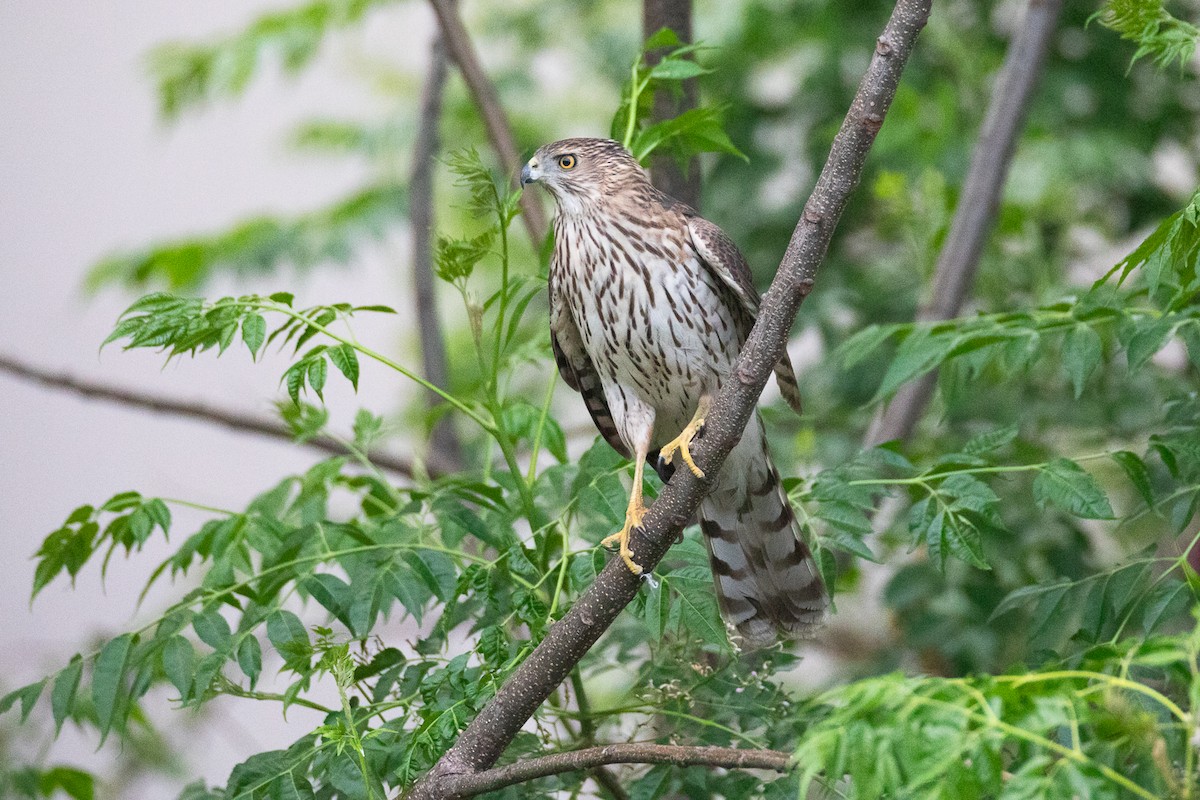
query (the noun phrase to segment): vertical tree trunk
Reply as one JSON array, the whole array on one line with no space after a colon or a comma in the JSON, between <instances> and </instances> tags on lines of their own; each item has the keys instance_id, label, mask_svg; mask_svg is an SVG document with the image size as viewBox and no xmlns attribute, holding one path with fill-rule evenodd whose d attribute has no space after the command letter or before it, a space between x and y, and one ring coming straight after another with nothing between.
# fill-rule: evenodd
<instances>
[{"instance_id":1,"label":"vertical tree trunk","mask_svg":"<svg viewBox=\"0 0 1200 800\"><path fill-rule=\"evenodd\" d=\"M432 43L429 69L422 93L410 181L410 217L413 253L412 267L414 295L423 373L426 379L438 387L447 388L449 379L445 345L436 304L435 280L433 269L433 163L440 148L439 127L447 68L445 47L440 32ZM464 463L461 444L454 430L451 416L444 416L433 428L430 438L430 457L452 470L460 469ZM433 410L443 401L433 392L427 392L427 402Z\"/></svg>"},{"instance_id":2,"label":"vertical tree trunk","mask_svg":"<svg viewBox=\"0 0 1200 800\"><path fill-rule=\"evenodd\" d=\"M700 174L698 161L693 157L683 170L672 156L661 154L651 159L651 173L654 184L669 195L695 208L700 208ZM643 0L643 39L648 38L665 27L674 31L683 42L692 41L692 0ZM655 94L652 118L654 122L669 119L696 106L698 89L694 78L684 82L682 94L678 97L662 92ZM649 54L646 59L652 66L657 60L657 55Z\"/></svg>"},{"instance_id":3,"label":"vertical tree trunk","mask_svg":"<svg viewBox=\"0 0 1200 800\"><path fill-rule=\"evenodd\" d=\"M1002 70L998 76L945 245L939 255L932 281L933 294L918 312L917 320L926 322L952 319L960 313L971 291L985 242L998 215L1003 191L1018 139L1059 20L1063 0L1029 0L1020 29L1013 36ZM933 396L937 378L936 370L900 388L890 403L874 417L864 440L868 446L909 438Z\"/></svg>"}]
</instances>

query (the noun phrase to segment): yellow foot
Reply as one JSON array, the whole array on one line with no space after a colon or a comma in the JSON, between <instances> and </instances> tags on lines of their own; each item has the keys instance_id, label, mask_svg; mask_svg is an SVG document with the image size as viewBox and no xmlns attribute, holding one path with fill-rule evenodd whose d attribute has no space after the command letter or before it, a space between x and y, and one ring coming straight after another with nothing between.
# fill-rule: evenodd
<instances>
[{"instance_id":1,"label":"yellow foot","mask_svg":"<svg viewBox=\"0 0 1200 800\"><path fill-rule=\"evenodd\" d=\"M705 473L695 464L690 453L690 444L704 424L704 415L698 410L697 414L693 419L676 438L666 444L660 451L659 455L663 462L670 464L677 449L679 451L684 461L695 476L699 478L704 478Z\"/></svg>"},{"instance_id":2,"label":"yellow foot","mask_svg":"<svg viewBox=\"0 0 1200 800\"><path fill-rule=\"evenodd\" d=\"M630 536L634 528L640 527L646 510L641 500L639 491L632 499L628 508L624 525L620 531L604 539L600 545L607 547L617 543L619 547L619 554L633 574L639 575L643 572L642 567L635 562L629 544Z\"/></svg>"}]
</instances>

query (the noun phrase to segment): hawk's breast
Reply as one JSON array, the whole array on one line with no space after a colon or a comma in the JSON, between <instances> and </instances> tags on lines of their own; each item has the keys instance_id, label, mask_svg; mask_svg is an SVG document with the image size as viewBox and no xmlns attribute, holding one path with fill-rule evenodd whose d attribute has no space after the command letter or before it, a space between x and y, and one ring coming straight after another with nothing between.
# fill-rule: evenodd
<instances>
[{"instance_id":1,"label":"hawk's breast","mask_svg":"<svg viewBox=\"0 0 1200 800\"><path fill-rule=\"evenodd\" d=\"M742 344L733 313L729 289L699 260L683 225L649 225L627 217L602 218L594 215L586 218L561 218L558 223L563 245L556 259L556 280L561 280L564 294L584 345L607 392L619 387L654 408L658 417L655 431L677 433L691 418L701 393L716 391L728 373Z\"/></svg>"}]
</instances>

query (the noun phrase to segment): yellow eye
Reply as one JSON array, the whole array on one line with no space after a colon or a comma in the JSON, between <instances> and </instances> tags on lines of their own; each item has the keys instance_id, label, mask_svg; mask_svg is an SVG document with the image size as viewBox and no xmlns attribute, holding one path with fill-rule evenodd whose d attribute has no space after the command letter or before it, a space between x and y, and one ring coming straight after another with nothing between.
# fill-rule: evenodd
<instances>
[{"instance_id":1,"label":"yellow eye","mask_svg":"<svg viewBox=\"0 0 1200 800\"><path fill-rule=\"evenodd\" d=\"M557 162L560 168L566 170L573 169L576 165L576 159L574 155L563 155L558 157Z\"/></svg>"}]
</instances>

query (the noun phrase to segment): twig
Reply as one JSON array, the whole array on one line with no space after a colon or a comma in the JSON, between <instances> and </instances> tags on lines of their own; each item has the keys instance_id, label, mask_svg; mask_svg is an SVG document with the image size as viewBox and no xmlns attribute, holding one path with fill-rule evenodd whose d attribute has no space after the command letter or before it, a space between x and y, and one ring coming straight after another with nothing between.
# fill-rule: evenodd
<instances>
[{"instance_id":1,"label":"twig","mask_svg":"<svg viewBox=\"0 0 1200 800\"><path fill-rule=\"evenodd\" d=\"M767 380L786 347L789 330L805 297L809 294L835 228L850 195L860 179L865 158L881 126L917 35L927 21L931 0L898 0L826 163L793 234L777 274L762 302L759 316L729 380L719 392L706 423L706 434L692 456L704 474L714 475L744 430ZM446 783L491 768L520 729L588 651L638 591L642 582L617 558L612 558L599 576L512 675L426 776L410 791L412 800L441 800L461 795L446 791ZM651 506L632 542L636 561L649 572L655 567L697 508L708 487L688 470L678 470Z\"/></svg>"},{"instance_id":2,"label":"twig","mask_svg":"<svg viewBox=\"0 0 1200 800\"><path fill-rule=\"evenodd\" d=\"M596 742L595 736L596 730L595 721L591 714L591 707L578 665L570 672L570 679L580 716L580 730L579 739L585 747L593 747ZM600 765L591 770L591 778L615 800L629 800L629 796L617 777Z\"/></svg>"},{"instance_id":3,"label":"twig","mask_svg":"<svg viewBox=\"0 0 1200 800\"><path fill-rule=\"evenodd\" d=\"M1021 27L1011 44L996 84L945 244L940 253L932 282L933 296L918 312L918 321L937 321L951 319L959 315L975 278L985 239L993 227L1018 136L1021 132L1062 7L1062 0L1030 0ZM865 438L867 446L909 437L931 398L936 382L936 370L900 388L887 407L876 414Z\"/></svg>"},{"instance_id":4,"label":"twig","mask_svg":"<svg viewBox=\"0 0 1200 800\"><path fill-rule=\"evenodd\" d=\"M697 158L689 159L686 169L682 169L673 157L662 152L651 159L651 174L654 185L670 196L699 210L701 182ZM692 41L692 0L643 0L643 37L648 38L663 28L670 28L685 43ZM698 92L695 78L683 81L682 92L677 97L661 90L655 94L652 117L655 122L673 118L696 106ZM658 54L648 53L646 62L652 67L662 57Z\"/></svg>"},{"instance_id":5,"label":"twig","mask_svg":"<svg viewBox=\"0 0 1200 800\"><path fill-rule=\"evenodd\" d=\"M523 165L509 121L500 103L494 86L482 68L469 35L466 30L453 0L430 0L438 21L444 41L465 82L482 117L490 139L500 159L502 167L511 180L515 180ZM547 222L540 203L533 193L523 193L520 200L523 220L535 248L540 248L547 233Z\"/></svg>"},{"instance_id":6,"label":"twig","mask_svg":"<svg viewBox=\"0 0 1200 800\"><path fill-rule=\"evenodd\" d=\"M347 455L348 449L332 436L321 435L299 442L287 427L271 419L238 411L213 407L197 402L157 396L134 390L54 372L22 362L12 357L0 353L0 373L34 382L50 388L66 391L91 399L97 399L167 415L179 416L215 424L234 430L248 432L303 445L337 455ZM370 452L367 458L377 466L406 477L412 477L414 468L410 459L379 452ZM436 454L432 454L425 465L426 472L435 477L446 473L446 466L439 461Z\"/></svg>"},{"instance_id":7,"label":"twig","mask_svg":"<svg viewBox=\"0 0 1200 800\"><path fill-rule=\"evenodd\" d=\"M439 34L431 45L429 68L423 90L418 113L418 127L414 143L409 194L409 215L412 234L414 300L424 376L430 383L443 388L448 387L449 374L445 344L438 313L433 266L433 233L435 224L433 198L433 165L440 147L439 126L441 121L444 90L447 72L447 60L443 43ZM459 470L464 462L461 443L454 429L452 416L442 416L431 431L429 447L450 469ZM434 392L426 392L426 400L432 410L443 402Z\"/></svg>"},{"instance_id":8,"label":"twig","mask_svg":"<svg viewBox=\"0 0 1200 800\"><path fill-rule=\"evenodd\" d=\"M730 769L763 769L783 772L787 770L790 754L778 751L713 747L699 747L633 743L601 746L531 758L481 772L449 778L441 785L447 796L468 797L535 779L571 771L589 770L602 765L630 763L641 764L669 764L677 766L702 766Z\"/></svg>"}]
</instances>

